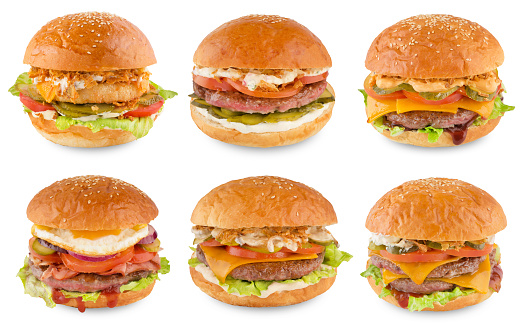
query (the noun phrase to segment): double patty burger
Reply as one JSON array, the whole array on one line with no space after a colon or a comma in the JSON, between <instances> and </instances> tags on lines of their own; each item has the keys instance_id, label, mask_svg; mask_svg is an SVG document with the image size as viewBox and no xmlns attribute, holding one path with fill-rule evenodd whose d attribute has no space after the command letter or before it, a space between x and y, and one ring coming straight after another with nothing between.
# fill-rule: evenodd
<instances>
[{"instance_id":1,"label":"double patty burger","mask_svg":"<svg viewBox=\"0 0 526 328\"><path fill-rule=\"evenodd\" d=\"M325 226L337 223L336 215L331 204L317 191L300 183L277 177L262 176L231 181L214 189L200 200L192 214L195 251L189 262L191 275L194 282L203 292L220 301L234 305L256 307L269 307L289 305L303 302L323 293L335 282L336 269L343 261L347 261L351 258L349 254L338 250L338 244Z\"/></svg>"},{"instance_id":2,"label":"double patty burger","mask_svg":"<svg viewBox=\"0 0 526 328\"><path fill-rule=\"evenodd\" d=\"M169 273L168 260L159 257L160 243L154 228L147 224L158 215L158 209L149 197L134 186L117 179L100 176L81 176L58 181L39 192L28 205L27 216L34 224L31 231L33 236L29 241L29 254L18 274L24 285L26 293L34 297L42 297L50 308L58 304L76 307L82 312L87 308L115 307L129 304L141 300L150 294L160 273Z\"/></svg>"},{"instance_id":3,"label":"double patty burger","mask_svg":"<svg viewBox=\"0 0 526 328\"><path fill-rule=\"evenodd\" d=\"M388 302L411 311L444 311L453 310L480 303L499 291L503 274L500 264L500 249L494 242L494 235L506 227L506 218L501 207L496 200L484 191L474 186L459 180L436 178L431 178L407 182L389 192L380 199L371 210L366 222L366 228L372 232L369 245L370 258L367 264L367 270L361 274L367 278L373 290Z\"/></svg>"},{"instance_id":4,"label":"double patty burger","mask_svg":"<svg viewBox=\"0 0 526 328\"><path fill-rule=\"evenodd\" d=\"M515 107L502 104L503 85L498 75L497 67L503 63L504 53L498 41L486 29L474 22L448 15L421 15L405 19L386 29L374 40L368 52L365 65L372 72L364 82L367 119L383 135L397 142L427 147L437 147L452 146L473 141L491 132L498 124L502 115Z\"/></svg>"},{"instance_id":5,"label":"double patty burger","mask_svg":"<svg viewBox=\"0 0 526 328\"><path fill-rule=\"evenodd\" d=\"M192 117L198 127L207 135L221 141L238 145L257 147L268 147L294 144L314 135L327 123L331 116L334 103L334 92L326 80L328 71L332 64L330 56L321 41L305 27L290 19L277 16L253 15L239 18L224 24L209 34L201 43L194 54L193 87L191 106Z\"/></svg>"},{"instance_id":6,"label":"double patty burger","mask_svg":"<svg viewBox=\"0 0 526 328\"><path fill-rule=\"evenodd\" d=\"M101 147L122 144L141 138L147 134L161 110L165 100L173 97L176 93L161 88L149 80L150 74L146 67L156 63L154 53L147 38L135 25L120 17L105 13L89 12L69 15L52 20L40 29L30 41L25 54L24 63L31 65L29 72L21 74L14 85L9 91L14 95L18 96L37 131L48 140L61 145L77 147Z\"/></svg>"}]
</instances>

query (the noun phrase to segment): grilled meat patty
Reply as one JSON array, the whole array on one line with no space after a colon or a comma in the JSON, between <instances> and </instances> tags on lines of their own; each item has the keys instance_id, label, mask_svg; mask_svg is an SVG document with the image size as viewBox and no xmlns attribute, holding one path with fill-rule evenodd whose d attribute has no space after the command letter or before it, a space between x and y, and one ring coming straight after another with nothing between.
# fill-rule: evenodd
<instances>
[{"instance_id":1,"label":"grilled meat patty","mask_svg":"<svg viewBox=\"0 0 526 328\"><path fill-rule=\"evenodd\" d=\"M410 129L422 129L428 126L431 126L435 128L448 128L453 127L456 125L461 125L475 119L478 115L477 113L464 109L458 109L457 113L438 112L430 111L413 111L399 114L395 112L388 113L385 117L387 121L385 125L396 126L401 126Z\"/></svg>"}]
</instances>

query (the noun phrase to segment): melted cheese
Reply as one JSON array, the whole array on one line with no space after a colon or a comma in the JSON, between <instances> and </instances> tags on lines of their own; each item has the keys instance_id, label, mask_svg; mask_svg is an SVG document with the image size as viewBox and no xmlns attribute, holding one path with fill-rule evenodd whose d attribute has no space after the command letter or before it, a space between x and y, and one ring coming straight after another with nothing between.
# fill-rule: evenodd
<instances>
[{"instance_id":1,"label":"melted cheese","mask_svg":"<svg viewBox=\"0 0 526 328\"><path fill-rule=\"evenodd\" d=\"M482 102L475 101L469 98L465 97L458 101L450 104L438 105L429 105L413 101L407 98L392 100L378 100L368 96L367 101L366 112L369 124L378 118L391 112L404 113L412 111L430 111L456 113L459 108L466 109L475 112L484 118L488 118L494 107L494 101Z\"/></svg>"},{"instance_id":2,"label":"melted cheese","mask_svg":"<svg viewBox=\"0 0 526 328\"><path fill-rule=\"evenodd\" d=\"M491 267L488 255L485 260L481 263L477 271L471 274L465 274L457 277L451 278L431 278L428 280L435 280L442 281L454 284L462 287L475 289L476 291L484 294L488 292L489 288L489 283L491 275ZM406 278L410 278L409 275L401 275L393 273L388 270L383 270L383 281L385 285L397 279ZM414 282L418 283L415 281L411 278Z\"/></svg>"},{"instance_id":3,"label":"melted cheese","mask_svg":"<svg viewBox=\"0 0 526 328\"><path fill-rule=\"evenodd\" d=\"M317 258L318 254L292 254L286 258L274 259L252 259L239 257L230 255L225 249L224 247L220 247L200 246L204 253L208 265L220 282L224 283L226 278L231 271L242 265L251 263L270 262L276 262L294 260L301 260Z\"/></svg>"}]
</instances>

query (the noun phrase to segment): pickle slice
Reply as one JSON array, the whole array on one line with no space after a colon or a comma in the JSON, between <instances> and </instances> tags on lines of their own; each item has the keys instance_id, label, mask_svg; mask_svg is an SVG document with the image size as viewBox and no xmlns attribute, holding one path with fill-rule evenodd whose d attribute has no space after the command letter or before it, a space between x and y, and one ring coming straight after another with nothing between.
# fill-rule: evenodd
<instances>
[{"instance_id":1,"label":"pickle slice","mask_svg":"<svg viewBox=\"0 0 526 328\"><path fill-rule=\"evenodd\" d=\"M148 106L156 103L164 99L160 95L154 94L148 94L140 97L138 103L141 105Z\"/></svg>"},{"instance_id":2,"label":"pickle slice","mask_svg":"<svg viewBox=\"0 0 526 328\"><path fill-rule=\"evenodd\" d=\"M38 240L36 237L32 245L32 248L37 254L45 256L50 255L56 252L55 250L49 248L42 245Z\"/></svg>"},{"instance_id":3,"label":"pickle slice","mask_svg":"<svg viewBox=\"0 0 526 328\"><path fill-rule=\"evenodd\" d=\"M410 248L406 250L406 249L396 246L390 246L386 247L386 249L389 253L398 255L403 254L409 253L413 252L418 251L419 248L417 246L413 246Z\"/></svg>"},{"instance_id":4,"label":"pickle slice","mask_svg":"<svg viewBox=\"0 0 526 328\"><path fill-rule=\"evenodd\" d=\"M253 247L245 245L243 245L239 247L256 252L267 254L275 253L281 250L282 249L281 247L277 248L274 248L274 252L270 252L267 248L261 247Z\"/></svg>"},{"instance_id":5,"label":"pickle slice","mask_svg":"<svg viewBox=\"0 0 526 328\"><path fill-rule=\"evenodd\" d=\"M445 91L436 93L434 92L419 92L419 95L425 99L428 100L436 101L441 100L449 96L455 92L459 89L459 87L455 87Z\"/></svg>"},{"instance_id":6,"label":"pickle slice","mask_svg":"<svg viewBox=\"0 0 526 328\"><path fill-rule=\"evenodd\" d=\"M486 97L480 95L480 92L467 86L465 86L466 95L470 98L476 101L480 101L480 102L484 101L488 101L494 98L497 92L497 91L494 92Z\"/></svg>"},{"instance_id":7,"label":"pickle slice","mask_svg":"<svg viewBox=\"0 0 526 328\"><path fill-rule=\"evenodd\" d=\"M373 91L379 95L385 95L393 93L401 90L405 90L411 92L415 92L415 91L412 86L406 83L403 83L399 85L392 88L384 89L380 88L375 85L372 87Z\"/></svg>"},{"instance_id":8,"label":"pickle slice","mask_svg":"<svg viewBox=\"0 0 526 328\"><path fill-rule=\"evenodd\" d=\"M157 252L160 250L160 246L161 244L159 239L157 237L152 243L148 244L141 244L140 246L145 250L149 252Z\"/></svg>"},{"instance_id":9,"label":"pickle slice","mask_svg":"<svg viewBox=\"0 0 526 328\"><path fill-rule=\"evenodd\" d=\"M115 112L119 113L119 110L115 111L116 107L111 104L85 104L79 105L71 103L63 102L56 102L58 103L53 103L53 107L62 115L74 118L93 115L99 115L103 113L110 112Z\"/></svg>"},{"instance_id":10,"label":"pickle slice","mask_svg":"<svg viewBox=\"0 0 526 328\"><path fill-rule=\"evenodd\" d=\"M481 243L479 244L467 241L466 243L465 241L465 245L469 247L477 250L481 250L484 249L485 245L485 243Z\"/></svg>"},{"instance_id":11,"label":"pickle slice","mask_svg":"<svg viewBox=\"0 0 526 328\"><path fill-rule=\"evenodd\" d=\"M386 246L384 245L376 245L374 242L370 241L368 248L372 250L385 250L386 248Z\"/></svg>"},{"instance_id":12,"label":"pickle slice","mask_svg":"<svg viewBox=\"0 0 526 328\"><path fill-rule=\"evenodd\" d=\"M440 243L431 241L426 241L426 246L427 246L433 249L442 250L442 245Z\"/></svg>"}]
</instances>

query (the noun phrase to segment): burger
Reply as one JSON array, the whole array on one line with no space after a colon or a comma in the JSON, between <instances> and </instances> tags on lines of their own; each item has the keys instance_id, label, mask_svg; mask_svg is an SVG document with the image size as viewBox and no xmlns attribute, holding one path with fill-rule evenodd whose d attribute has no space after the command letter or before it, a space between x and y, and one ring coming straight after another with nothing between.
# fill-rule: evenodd
<instances>
[{"instance_id":1,"label":"burger","mask_svg":"<svg viewBox=\"0 0 526 328\"><path fill-rule=\"evenodd\" d=\"M29 241L29 254L18 274L22 281L27 295L43 298L49 308L61 304L77 308L81 313L87 308L98 308L122 306L139 301L150 294L159 275L169 273L169 264L165 257L159 258L160 244L156 230L148 223L158 215L157 207L147 195L132 185L117 179L100 176L80 176L59 181L40 191L28 205L27 216L34 224L31 230L33 236Z\"/></svg>"},{"instance_id":2,"label":"burger","mask_svg":"<svg viewBox=\"0 0 526 328\"><path fill-rule=\"evenodd\" d=\"M505 105L502 101L505 89L496 69L503 63L504 55L502 48L494 36L479 24L460 18L448 15L420 15L403 20L386 29L376 37L368 51L365 65L371 72L364 82L364 90L360 90L365 98L367 119L378 131L388 138L397 142L426 147L439 147L454 146L473 141L488 134L496 127L504 113L515 108Z\"/></svg>"},{"instance_id":3,"label":"burger","mask_svg":"<svg viewBox=\"0 0 526 328\"><path fill-rule=\"evenodd\" d=\"M192 214L191 221L194 225L191 231L195 234L193 254L189 262L191 276L194 282L203 292L220 301L234 305L252 307L272 307L296 304L309 300L327 291L335 281L337 267L344 261L350 261L351 255L338 249L338 243L325 226L337 223L336 215L331 204L317 191L301 183L277 177L262 176L242 179L228 182L212 190L199 201Z\"/></svg>"},{"instance_id":4,"label":"burger","mask_svg":"<svg viewBox=\"0 0 526 328\"><path fill-rule=\"evenodd\" d=\"M332 64L330 56L321 41L305 27L293 20L277 16L259 15L251 15L242 17L226 23L211 32L201 43L194 54L193 85L194 92L191 96L191 115L198 128L210 137L231 144L255 147L269 147L295 144L314 135L323 128L330 118L334 104L334 91L327 81L328 71Z\"/></svg>"},{"instance_id":5,"label":"burger","mask_svg":"<svg viewBox=\"0 0 526 328\"><path fill-rule=\"evenodd\" d=\"M59 17L44 25L32 38L25 52L24 63L31 65L29 72L21 74L9 91L20 99L35 129L48 140L60 145L76 147L102 147L127 143L147 135L161 111L165 100L174 97L176 93L162 88L149 80L150 73L146 67L156 63L155 55L147 38L135 25L120 17L108 13L86 12Z\"/></svg>"},{"instance_id":6,"label":"burger","mask_svg":"<svg viewBox=\"0 0 526 328\"><path fill-rule=\"evenodd\" d=\"M494 241L495 234L506 227L506 218L499 203L486 192L468 183L458 180L439 178L430 178L407 182L385 194L371 209L366 222L366 228L372 233L369 244L369 257L366 270L361 275L367 278L372 289L384 300L397 306L412 311L446 311L458 309L477 304L487 299L495 292L499 292L503 275L500 265L500 249Z\"/></svg>"}]
</instances>

